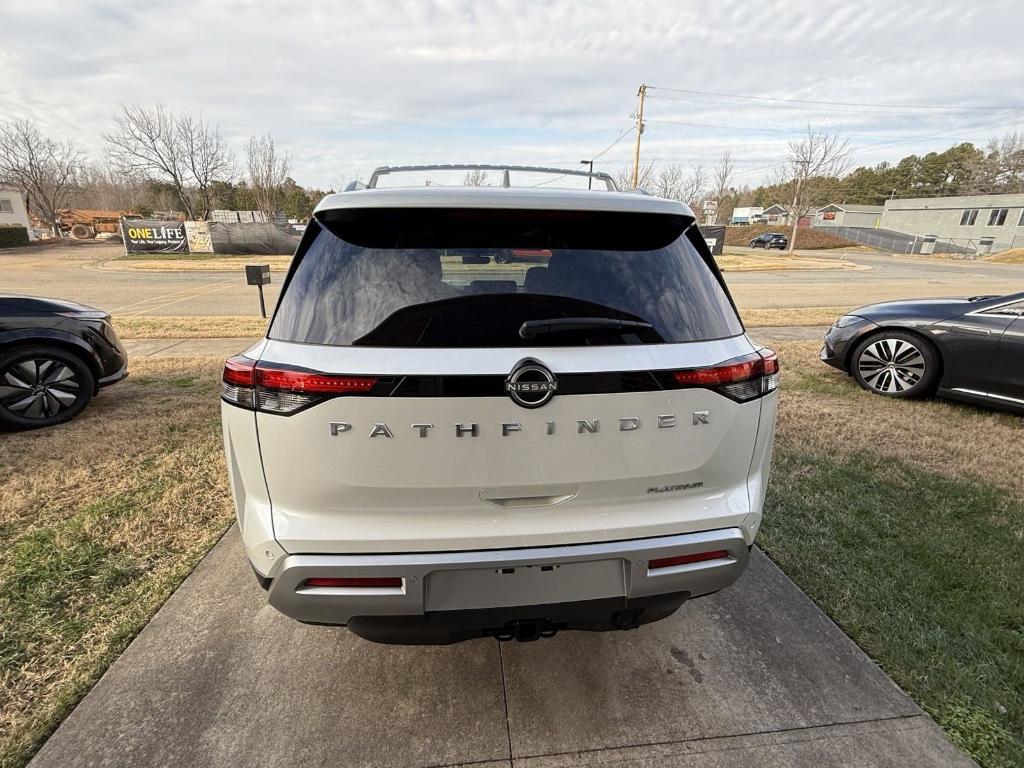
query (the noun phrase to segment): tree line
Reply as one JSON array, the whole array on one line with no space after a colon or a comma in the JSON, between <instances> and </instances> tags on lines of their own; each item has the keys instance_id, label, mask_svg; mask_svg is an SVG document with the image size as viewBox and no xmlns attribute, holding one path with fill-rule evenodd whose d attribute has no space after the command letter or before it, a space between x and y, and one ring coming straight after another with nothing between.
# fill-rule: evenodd
<instances>
[{"instance_id":1,"label":"tree line","mask_svg":"<svg viewBox=\"0 0 1024 768\"><path fill-rule=\"evenodd\" d=\"M259 210L271 219L278 213L303 221L311 216L314 206L328 192L301 187L290 175L290 157L278 149L271 135L251 136L240 161L218 128L188 113L177 113L162 106L146 107L126 104L116 118L113 130L104 134L105 152L101 160L90 160L83 149L70 140L48 137L34 121L23 119L0 121L0 183L15 187L25 195L31 213L56 233L59 209L73 207L119 210L151 215L154 211L181 212L189 219L206 219L214 209Z\"/></svg>"},{"instance_id":2,"label":"tree line","mask_svg":"<svg viewBox=\"0 0 1024 768\"><path fill-rule=\"evenodd\" d=\"M822 205L832 203L883 205L886 199L916 197L944 197L962 195L1024 193L1024 133L1011 132L1001 137L990 139L982 148L966 142L954 145L942 152L933 152L922 155L910 154L895 163L883 162L873 166L861 166L844 173L830 175L820 180L820 198L812 202ZM737 193L737 205L767 206L777 203L785 204L788 192L787 181L772 178L766 184L744 188Z\"/></svg>"}]
</instances>

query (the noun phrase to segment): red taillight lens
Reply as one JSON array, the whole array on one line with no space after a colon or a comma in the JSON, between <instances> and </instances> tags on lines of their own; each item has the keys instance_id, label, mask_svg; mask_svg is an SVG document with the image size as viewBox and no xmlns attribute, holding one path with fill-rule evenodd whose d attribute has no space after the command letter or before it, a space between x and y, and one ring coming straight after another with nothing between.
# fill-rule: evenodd
<instances>
[{"instance_id":1,"label":"red taillight lens","mask_svg":"<svg viewBox=\"0 0 1024 768\"><path fill-rule=\"evenodd\" d=\"M225 361L223 375L223 382L237 386L241 386L250 387L254 385L254 379L255 361L243 356L235 356Z\"/></svg>"},{"instance_id":2,"label":"red taillight lens","mask_svg":"<svg viewBox=\"0 0 1024 768\"><path fill-rule=\"evenodd\" d=\"M370 391L376 383L376 378L336 375L305 371L297 371L267 367L257 367L256 372L256 383L262 389L268 389L317 394L331 394L364 393Z\"/></svg>"},{"instance_id":3,"label":"red taillight lens","mask_svg":"<svg viewBox=\"0 0 1024 768\"><path fill-rule=\"evenodd\" d=\"M284 369L257 362L243 356L237 356L226 361L223 374L222 397L225 401L245 408L283 415L289 415L318 402L325 396L368 393L378 381L375 377L366 377L328 374L312 371Z\"/></svg>"},{"instance_id":4,"label":"red taillight lens","mask_svg":"<svg viewBox=\"0 0 1024 768\"><path fill-rule=\"evenodd\" d=\"M677 371L673 374L678 384L685 386L693 386L704 387L746 381L762 374L763 361L758 354L736 361L730 361L717 366L699 369Z\"/></svg>"},{"instance_id":5,"label":"red taillight lens","mask_svg":"<svg viewBox=\"0 0 1024 768\"><path fill-rule=\"evenodd\" d=\"M704 368L683 370L673 372L674 381L681 387L698 387L711 388L736 400L742 402L756 398L773 391L778 387L779 362L775 351L763 349L757 352Z\"/></svg>"},{"instance_id":6,"label":"red taillight lens","mask_svg":"<svg viewBox=\"0 0 1024 768\"><path fill-rule=\"evenodd\" d=\"M653 559L649 561L648 570L652 570L719 559L730 557L726 550L715 550L706 552Z\"/></svg>"},{"instance_id":7,"label":"red taillight lens","mask_svg":"<svg viewBox=\"0 0 1024 768\"><path fill-rule=\"evenodd\" d=\"M255 400L254 377L255 361L243 356L236 356L227 360L224 365L221 394L224 401L243 408L252 410L255 406Z\"/></svg>"},{"instance_id":8,"label":"red taillight lens","mask_svg":"<svg viewBox=\"0 0 1024 768\"><path fill-rule=\"evenodd\" d=\"M399 577L330 578L323 577L307 578L303 583L304 587L364 588L400 588L403 580Z\"/></svg>"}]
</instances>

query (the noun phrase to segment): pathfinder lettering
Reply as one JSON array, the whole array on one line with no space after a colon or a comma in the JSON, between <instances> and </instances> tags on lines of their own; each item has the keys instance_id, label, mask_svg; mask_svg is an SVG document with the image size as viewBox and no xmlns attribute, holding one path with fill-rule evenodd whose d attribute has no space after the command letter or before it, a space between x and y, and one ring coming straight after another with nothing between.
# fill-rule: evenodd
<instances>
[{"instance_id":1,"label":"pathfinder lettering","mask_svg":"<svg viewBox=\"0 0 1024 768\"><path fill-rule=\"evenodd\" d=\"M530 425L517 421L498 422L496 432L502 437L513 437L516 433L533 431ZM455 423L452 426L456 437L481 437L482 431L479 422ZM580 419L576 421L576 433L582 435L597 434L601 431L601 419ZM631 432L644 429L643 423L638 416L618 417L618 432ZM393 438L394 434L388 424L382 423L372 423L368 436L372 438L378 437ZM336 437L353 430L353 425L348 422L329 422L330 436ZM434 423L412 423L410 427L419 438L429 438L434 428ZM664 429L677 427L676 414L663 414L656 417L657 429ZM549 436L556 434L556 421L546 421L536 425L537 431ZM693 425L707 424L709 416L707 411L693 413Z\"/></svg>"}]
</instances>

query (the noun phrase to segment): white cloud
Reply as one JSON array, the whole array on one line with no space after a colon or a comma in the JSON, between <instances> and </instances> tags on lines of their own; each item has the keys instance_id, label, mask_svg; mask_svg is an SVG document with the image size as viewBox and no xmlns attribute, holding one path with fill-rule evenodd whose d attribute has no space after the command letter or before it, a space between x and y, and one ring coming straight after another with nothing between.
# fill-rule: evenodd
<instances>
[{"instance_id":1,"label":"white cloud","mask_svg":"<svg viewBox=\"0 0 1024 768\"><path fill-rule=\"evenodd\" d=\"M711 165L724 146L732 148L743 171L778 163L791 136L808 125L845 132L858 148L857 163L872 163L965 140L980 141L1009 127L1024 128L1024 99L1019 95L1024 49L1019 45L1015 2L917 4L875 0L845 4L813 2L752 3L730 0L698 5L677 0L489 1L273 3L187 0L120 5L115 3L6 0L0 9L0 117L31 117L55 134L73 137L97 155L120 102L156 102L199 113L223 129L239 150L249 135L270 132L292 155L295 175L302 183L325 185L366 174L375 164L417 162L575 163L602 150L629 124L638 83L717 92L849 102L1019 106L1016 111L959 112L798 108L655 90L647 105L644 158ZM602 157L602 167L614 171L630 158L631 137ZM760 171L742 177L754 183ZM727 127L684 126L685 122Z\"/></svg>"}]
</instances>

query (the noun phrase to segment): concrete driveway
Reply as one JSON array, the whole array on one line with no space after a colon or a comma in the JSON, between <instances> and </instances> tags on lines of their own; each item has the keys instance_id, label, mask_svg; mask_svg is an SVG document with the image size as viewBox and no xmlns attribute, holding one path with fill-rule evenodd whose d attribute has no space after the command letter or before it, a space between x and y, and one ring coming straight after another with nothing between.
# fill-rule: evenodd
<instances>
[{"instance_id":1,"label":"concrete driveway","mask_svg":"<svg viewBox=\"0 0 1024 768\"><path fill-rule=\"evenodd\" d=\"M439 767L460 765L553 768L560 766L967 766L972 765L889 679L763 555L755 551L751 567L736 587L687 605L669 620L630 632L605 634L566 633L549 640L519 645L480 640L449 647L395 647L370 644L341 629L298 625L269 608L245 561L236 529L232 528L37 755L32 768L180 766L345 766Z\"/></svg>"}]
</instances>

